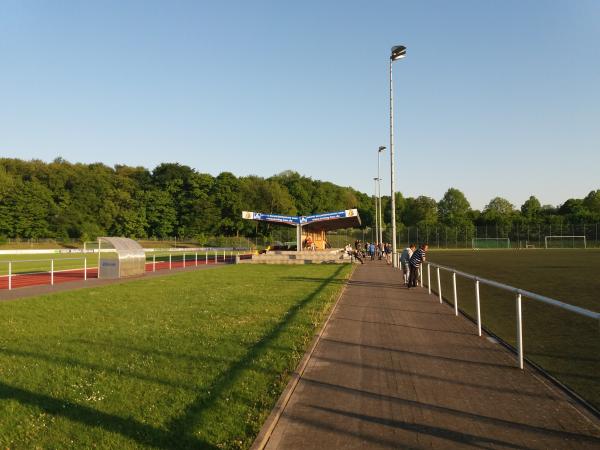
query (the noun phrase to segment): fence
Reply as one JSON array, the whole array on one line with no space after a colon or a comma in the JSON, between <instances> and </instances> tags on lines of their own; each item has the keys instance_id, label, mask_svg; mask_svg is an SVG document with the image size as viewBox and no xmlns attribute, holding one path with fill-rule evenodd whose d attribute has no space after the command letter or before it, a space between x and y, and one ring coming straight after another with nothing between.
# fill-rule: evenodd
<instances>
[{"instance_id":1,"label":"fence","mask_svg":"<svg viewBox=\"0 0 600 450\"><path fill-rule=\"evenodd\" d=\"M16 288L40 285L52 285L60 283L98 278L98 255L93 253L82 257L56 257L48 259L15 259L7 261L0 261L0 290L11 290ZM233 264L238 256L243 259L250 257L248 252L242 252L229 249L216 249L202 252L198 251L189 252L185 250L179 251L153 251L146 254L145 271L152 272L181 268L194 267L211 264Z\"/></svg>"},{"instance_id":2,"label":"fence","mask_svg":"<svg viewBox=\"0 0 600 450\"><path fill-rule=\"evenodd\" d=\"M584 236L588 248L600 248L600 224L520 224L516 223L509 226L493 225L457 227L433 226L405 227L398 232L397 239L399 246L414 242L428 242L431 248L472 248L473 239L509 239L511 248L545 248L545 237L550 236ZM561 246L571 247L571 241L565 239ZM384 232L384 240L390 240L392 236ZM573 243L576 247L579 241Z\"/></svg>"},{"instance_id":3,"label":"fence","mask_svg":"<svg viewBox=\"0 0 600 450\"><path fill-rule=\"evenodd\" d=\"M517 357L516 365L522 369L525 360L544 371L593 408L600 411L600 338L600 313L539 294L431 262L425 262L419 283L438 297L440 302L445 301L453 307L455 316L460 312L477 324L478 335L482 336L482 328L492 336L487 339L500 338L503 344L513 348ZM572 295L579 295L576 288Z\"/></svg>"}]
</instances>

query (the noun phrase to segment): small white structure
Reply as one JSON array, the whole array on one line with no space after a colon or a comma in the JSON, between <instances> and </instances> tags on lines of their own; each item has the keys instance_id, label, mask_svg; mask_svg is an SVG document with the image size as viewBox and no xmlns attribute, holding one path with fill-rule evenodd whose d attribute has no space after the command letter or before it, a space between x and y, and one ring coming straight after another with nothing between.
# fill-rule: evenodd
<instances>
[{"instance_id":1,"label":"small white structure","mask_svg":"<svg viewBox=\"0 0 600 450\"><path fill-rule=\"evenodd\" d=\"M103 279L113 279L126 277L143 275L145 272L145 261L146 259L144 250L139 243L131 239L122 237L98 237L98 268L98 278Z\"/></svg>"}]
</instances>

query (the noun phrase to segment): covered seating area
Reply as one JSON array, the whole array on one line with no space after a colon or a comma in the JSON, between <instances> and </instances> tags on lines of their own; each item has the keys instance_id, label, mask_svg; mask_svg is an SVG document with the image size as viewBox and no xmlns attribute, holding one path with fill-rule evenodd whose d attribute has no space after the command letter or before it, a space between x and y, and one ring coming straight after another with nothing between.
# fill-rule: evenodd
<instances>
[{"instance_id":1,"label":"covered seating area","mask_svg":"<svg viewBox=\"0 0 600 450\"><path fill-rule=\"evenodd\" d=\"M144 249L139 243L132 239L121 237L98 237L98 278L103 279L113 279L143 275L145 272L145 264L146 258Z\"/></svg>"},{"instance_id":2,"label":"covered seating area","mask_svg":"<svg viewBox=\"0 0 600 450\"><path fill-rule=\"evenodd\" d=\"M303 216L290 216L244 211L242 214L243 219L269 222L287 226L295 226L297 230L296 236L297 252L309 250L326 250L328 247L326 236L327 231L349 228L357 228L361 226L361 221L357 209L346 210Z\"/></svg>"}]
</instances>

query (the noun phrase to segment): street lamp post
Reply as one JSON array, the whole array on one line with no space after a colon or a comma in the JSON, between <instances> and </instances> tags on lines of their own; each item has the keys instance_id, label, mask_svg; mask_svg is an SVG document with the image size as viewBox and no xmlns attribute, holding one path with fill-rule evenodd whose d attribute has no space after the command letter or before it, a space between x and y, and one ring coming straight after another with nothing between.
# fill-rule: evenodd
<instances>
[{"instance_id":1,"label":"street lamp post","mask_svg":"<svg viewBox=\"0 0 600 450\"><path fill-rule=\"evenodd\" d=\"M391 192L391 211L392 233L392 263L394 268L398 267L397 257L396 236L395 198L395 179L394 156L393 111L393 86L392 69L394 61L404 58L406 55L406 46L394 46L391 50L389 71L390 91L390 166L391 178L390 182Z\"/></svg>"},{"instance_id":2,"label":"street lamp post","mask_svg":"<svg viewBox=\"0 0 600 450\"><path fill-rule=\"evenodd\" d=\"M378 193L377 189L378 187L379 177L373 178L373 179L375 183L374 188L375 211L375 217L376 221L375 226L375 231L374 242L377 242L379 234L380 225L379 221L378 204Z\"/></svg>"},{"instance_id":3,"label":"street lamp post","mask_svg":"<svg viewBox=\"0 0 600 450\"><path fill-rule=\"evenodd\" d=\"M381 195L381 187L380 164L380 160L379 155L387 148L384 146L380 146L378 150L378 170L377 174L378 180L378 190L377 194L378 198L378 214L379 232L378 239L381 244L383 241L382 236L383 222L382 218Z\"/></svg>"}]
</instances>

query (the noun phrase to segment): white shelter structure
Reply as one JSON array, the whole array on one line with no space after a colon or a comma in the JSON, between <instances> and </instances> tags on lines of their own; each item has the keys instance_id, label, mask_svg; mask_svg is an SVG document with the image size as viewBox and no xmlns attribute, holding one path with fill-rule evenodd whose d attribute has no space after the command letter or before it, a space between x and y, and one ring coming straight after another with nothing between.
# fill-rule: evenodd
<instances>
[{"instance_id":1,"label":"white shelter structure","mask_svg":"<svg viewBox=\"0 0 600 450\"><path fill-rule=\"evenodd\" d=\"M126 277L143 275L145 272L145 261L146 259L144 250L139 243L131 239L122 237L98 237L98 278L103 279L113 279Z\"/></svg>"}]
</instances>

